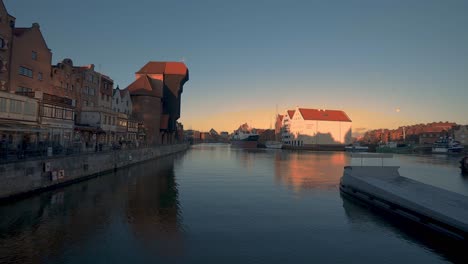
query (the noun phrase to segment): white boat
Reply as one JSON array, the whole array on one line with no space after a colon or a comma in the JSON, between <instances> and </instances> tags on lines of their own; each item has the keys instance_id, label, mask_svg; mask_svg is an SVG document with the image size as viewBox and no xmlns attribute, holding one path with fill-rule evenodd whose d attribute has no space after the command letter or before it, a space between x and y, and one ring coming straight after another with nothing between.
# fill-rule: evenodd
<instances>
[{"instance_id":1,"label":"white boat","mask_svg":"<svg viewBox=\"0 0 468 264\"><path fill-rule=\"evenodd\" d=\"M360 146L362 145L355 143L357 144L353 144L345 147L345 151L348 152L367 152L369 148L366 146Z\"/></svg>"},{"instance_id":2,"label":"white boat","mask_svg":"<svg viewBox=\"0 0 468 264\"><path fill-rule=\"evenodd\" d=\"M259 135L253 131L255 130L251 128L245 123L245 124L241 125L238 130L234 131L234 134L231 140L231 145L236 147L249 148L256 148L258 143Z\"/></svg>"},{"instance_id":3,"label":"white boat","mask_svg":"<svg viewBox=\"0 0 468 264\"><path fill-rule=\"evenodd\" d=\"M275 149L281 149L282 147L282 143L277 141L266 141L265 144L266 148Z\"/></svg>"},{"instance_id":4,"label":"white boat","mask_svg":"<svg viewBox=\"0 0 468 264\"><path fill-rule=\"evenodd\" d=\"M448 153L460 153L463 151L464 147L457 141L455 141L451 138L441 138L441 139L435 142L432 147L432 153L437 153L441 154Z\"/></svg>"}]
</instances>

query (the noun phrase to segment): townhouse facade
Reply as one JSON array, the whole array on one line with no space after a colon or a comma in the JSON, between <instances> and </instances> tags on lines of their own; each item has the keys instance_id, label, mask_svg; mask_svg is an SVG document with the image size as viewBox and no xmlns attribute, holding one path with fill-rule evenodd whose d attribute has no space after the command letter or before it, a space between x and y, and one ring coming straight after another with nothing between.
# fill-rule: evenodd
<instances>
[{"instance_id":1,"label":"townhouse facade","mask_svg":"<svg viewBox=\"0 0 468 264\"><path fill-rule=\"evenodd\" d=\"M34 23L29 27L16 27L16 18L9 14L2 0L0 0L0 149L23 148L27 145L39 145L59 151L73 149L90 149L99 150L104 146L111 146L123 142L139 145L150 139L152 143L172 143L183 135L180 131L184 127L176 121L180 116L180 97L183 85L188 79L188 71L184 63L172 62L150 62L137 72L137 82L128 87L152 89L156 99L154 105L152 99L129 89L114 89L114 82L111 77L96 71L94 65L76 66L70 58L66 58L52 65L52 51L48 46L38 23Z\"/></svg>"}]
</instances>

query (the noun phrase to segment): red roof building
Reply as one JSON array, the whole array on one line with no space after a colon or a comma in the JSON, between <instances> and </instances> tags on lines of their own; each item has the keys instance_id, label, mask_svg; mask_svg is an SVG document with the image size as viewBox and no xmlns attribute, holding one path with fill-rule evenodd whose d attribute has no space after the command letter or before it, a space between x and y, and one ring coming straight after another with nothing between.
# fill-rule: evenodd
<instances>
[{"instance_id":1,"label":"red roof building","mask_svg":"<svg viewBox=\"0 0 468 264\"><path fill-rule=\"evenodd\" d=\"M163 144L175 142L177 135L177 121L180 116L181 93L183 92L183 86L189 78L189 74L188 69L184 63L180 62L164 62L150 61L134 74L137 76L135 81L127 87L132 98L133 106L133 113L137 119L143 121L147 130L147 141L151 144Z\"/></svg>"},{"instance_id":2,"label":"red roof building","mask_svg":"<svg viewBox=\"0 0 468 264\"><path fill-rule=\"evenodd\" d=\"M280 137L283 144L290 145L296 147L300 147L308 145L328 145L347 144L351 143L351 125L352 121L344 111L338 110L312 109L298 107L294 110L287 110L285 114L281 117L277 117L277 123L281 124L281 128L276 127L276 132Z\"/></svg>"}]
</instances>

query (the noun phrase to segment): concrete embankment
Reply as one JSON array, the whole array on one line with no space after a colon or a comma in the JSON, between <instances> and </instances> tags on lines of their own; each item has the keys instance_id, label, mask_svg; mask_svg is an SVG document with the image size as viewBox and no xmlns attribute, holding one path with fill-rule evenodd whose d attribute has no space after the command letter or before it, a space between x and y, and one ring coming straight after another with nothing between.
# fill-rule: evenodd
<instances>
[{"instance_id":1,"label":"concrete embankment","mask_svg":"<svg viewBox=\"0 0 468 264\"><path fill-rule=\"evenodd\" d=\"M0 165L0 200L7 200L16 198L36 192L68 184L112 171L116 169L183 151L188 148L188 144L179 144L175 145L167 145L149 148L133 149L108 152L102 152L62 157L52 157L48 159L34 160L10 163Z\"/></svg>"},{"instance_id":2,"label":"concrete embankment","mask_svg":"<svg viewBox=\"0 0 468 264\"><path fill-rule=\"evenodd\" d=\"M437 231L464 241L468 241L468 197L463 195L422 183L399 175L398 171L398 167L350 166L345 168L340 185L340 190L344 193L360 200L375 207L382 209L388 212L408 219Z\"/></svg>"}]
</instances>

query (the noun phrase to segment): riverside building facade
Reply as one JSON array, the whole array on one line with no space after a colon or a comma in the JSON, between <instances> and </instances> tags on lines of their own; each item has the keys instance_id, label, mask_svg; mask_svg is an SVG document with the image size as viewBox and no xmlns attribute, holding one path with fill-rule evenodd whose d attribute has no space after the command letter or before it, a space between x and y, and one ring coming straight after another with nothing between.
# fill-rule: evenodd
<instances>
[{"instance_id":1,"label":"riverside building facade","mask_svg":"<svg viewBox=\"0 0 468 264\"><path fill-rule=\"evenodd\" d=\"M176 122L180 116L180 99L183 85L188 79L188 70L182 62L150 62L136 73L137 80L126 89L114 89L114 82L112 78L95 70L95 65L76 66L70 58L66 58L52 66L52 54L37 22L28 27L16 27L16 18L9 15L2 0L0 0L0 153L30 148L32 145L41 152L52 147L55 154L63 151L96 151L125 144L139 145L175 143L183 138L178 131L183 127Z\"/></svg>"},{"instance_id":2,"label":"riverside building facade","mask_svg":"<svg viewBox=\"0 0 468 264\"><path fill-rule=\"evenodd\" d=\"M277 127L276 131L281 133L281 137L283 144L293 146L324 145L341 145L350 144L352 140L351 134L352 132L352 121L344 111L338 110L312 109L295 107L297 108L294 110L289 110L283 115L277 117L277 124L281 124L279 128Z\"/></svg>"}]
</instances>

